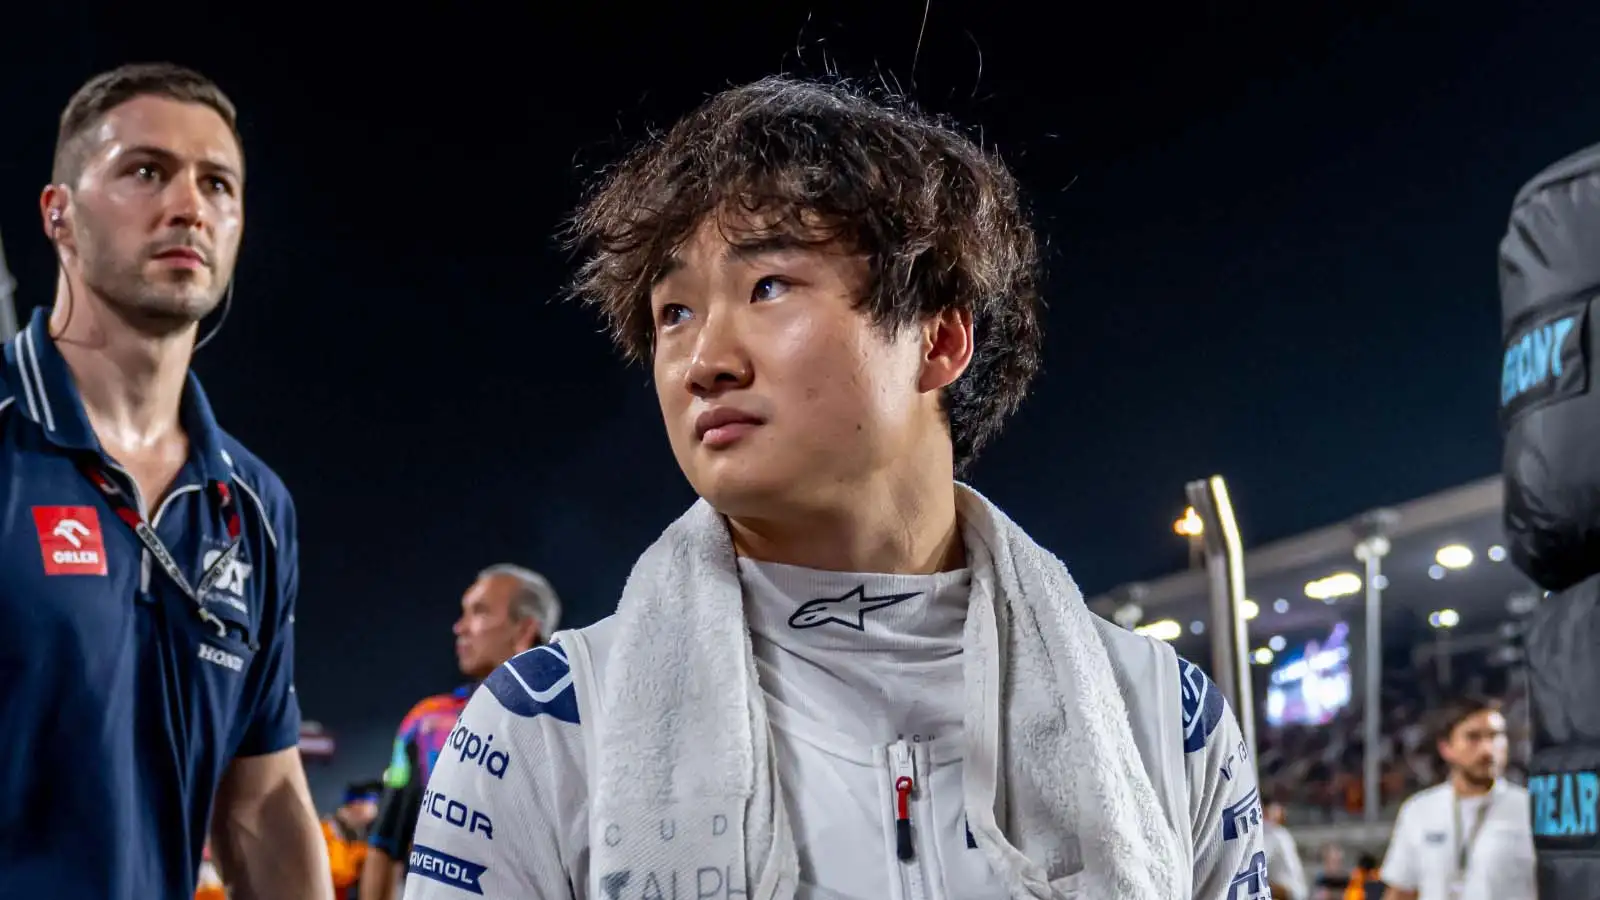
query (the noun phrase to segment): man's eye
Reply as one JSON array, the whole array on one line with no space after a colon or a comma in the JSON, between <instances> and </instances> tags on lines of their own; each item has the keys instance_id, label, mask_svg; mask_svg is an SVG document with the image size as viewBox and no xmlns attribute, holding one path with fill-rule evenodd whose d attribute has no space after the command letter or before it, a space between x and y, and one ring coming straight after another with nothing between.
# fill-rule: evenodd
<instances>
[{"instance_id":1,"label":"man's eye","mask_svg":"<svg viewBox=\"0 0 1600 900\"><path fill-rule=\"evenodd\" d=\"M660 320L662 325L674 325L679 323L690 314L687 308L678 304L666 304L662 309L660 315Z\"/></svg>"},{"instance_id":2,"label":"man's eye","mask_svg":"<svg viewBox=\"0 0 1600 900\"><path fill-rule=\"evenodd\" d=\"M206 179L206 185L213 193L228 194L233 194L233 186L227 179L216 176L211 176Z\"/></svg>"},{"instance_id":3,"label":"man's eye","mask_svg":"<svg viewBox=\"0 0 1600 900\"><path fill-rule=\"evenodd\" d=\"M783 294L790 285L788 281L778 276L767 276L757 280L753 288L751 297L752 301L759 301L775 299Z\"/></svg>"},{"instance_id":4,"label":"man's eye","mask_svg":"<svg viewBox=\"0 0 1600 900\"><path fill-rule=\"evenodd\" d=\"M161 176L159 170L155 167L151 165L139 165L134 172L134 177L141 181L151 182L159 180Z\"/></svg>"}]
</instances>

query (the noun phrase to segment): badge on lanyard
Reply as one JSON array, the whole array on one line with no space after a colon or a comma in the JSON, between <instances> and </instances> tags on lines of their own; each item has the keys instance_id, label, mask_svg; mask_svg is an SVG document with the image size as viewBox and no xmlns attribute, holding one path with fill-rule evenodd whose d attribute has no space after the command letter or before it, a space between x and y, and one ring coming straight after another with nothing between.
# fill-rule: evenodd
<instances>
[{"instance_id":1,"label":"badge on lanyard","mask_svg":"<svg viewBox=\"0 0 1600 900\"><path fill-rule=\"evenodd\" d=\"M1455 865L1447 890L1449 900L1459 900L1464 894L1465 883L1470 864L1470 855L1478 837L1481 832L1493 803L1493 793L1485 797L1483 804L1479 807L1470 831L1464 831L1461 810L1460 798L1452 790L1453 802L1453 834L1456 852Z\"/></svg>"},{"instance_id":2,"label":"badge on lanyard","mask_svg":"<svg viewBox=\"0 0 1600 900\"><path fill-rule=\"evenodd\" d=\"M232 493L227 484L214 480L208 483L208 493L223 516L230 543L205 571L197 585L191 585L171 552L120 487L104 470L99 461L85 459L79 467L87 479L100 490L116 514L134 533L165 574L190 600L197 617L208 626L214 628L220 638L227 638L228 625L206 606L205 597L232 565L241 549L240 520Z\"/></svg>"}]
</instances>

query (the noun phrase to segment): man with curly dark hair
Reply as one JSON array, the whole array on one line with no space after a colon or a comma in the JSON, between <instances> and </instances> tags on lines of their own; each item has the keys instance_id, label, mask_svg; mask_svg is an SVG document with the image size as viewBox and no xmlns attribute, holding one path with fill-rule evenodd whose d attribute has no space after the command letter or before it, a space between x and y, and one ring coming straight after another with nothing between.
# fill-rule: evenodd
<instances>
[{"instance_id":1,"label":"man with curly dark hair","mask_svg":"<svg viewBox=\"0 0 1600 900\"><path fill-rule=\"evenodd\" d=\"M430 780L430 797L459 814L422 819L409 861L408 897L752 898L1051 897L1225 898L1266 895L1255 774L1230 711L1210 682L1163 643L1123 631L1090 614L1064 566L978 493L955 480L1018 407L1040 365L1038 244L1006 167L951 126L894 99L874 100L847 86L772 78L721 93L608 172L573 220L574 243L586 254L573 293L601 310L625 356L650 366L672 452L701 499L640 557L614 616L510 660L472 698Z\"/></svg>"}]
</instances>

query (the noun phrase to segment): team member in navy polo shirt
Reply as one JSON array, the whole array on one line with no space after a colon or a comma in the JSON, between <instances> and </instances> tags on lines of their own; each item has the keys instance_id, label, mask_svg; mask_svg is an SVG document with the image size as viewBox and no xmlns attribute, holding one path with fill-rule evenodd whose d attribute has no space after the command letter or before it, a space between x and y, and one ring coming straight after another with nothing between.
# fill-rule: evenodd
<instances>
[{"instance_id":1,"label":"team member in navy polo shirt","mask_svg":"<svg viewBox=\"0 0 1600 900\"><path fill-rule=\"evenodd\" d=\"M0 380L0 762L0 899L45 897L143 900L192 897L210 815L214 855L234 898L332 898L327 858L296 745L300 715L292 681L294 602L298 583L294 508L285 487L265 465L219 428L189 365L200 321L217 308L230 281L242 232L244 167L232 104L209 80L182 68L154 65L125 67L87 82L63 112L50 185L42 191L40 214L62 266L54 305L5 345Z\"/></svg>"}]
</instances>

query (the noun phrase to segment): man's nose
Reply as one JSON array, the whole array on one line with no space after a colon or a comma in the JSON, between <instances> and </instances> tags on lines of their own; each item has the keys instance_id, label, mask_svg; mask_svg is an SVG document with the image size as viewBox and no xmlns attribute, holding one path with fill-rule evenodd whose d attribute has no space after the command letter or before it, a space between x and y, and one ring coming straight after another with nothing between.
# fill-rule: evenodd
<instances>
[{"instance_id":1,"label":"man's nose","mask_svg":"<svg viewBox=\"0 0 1600 900\"><path fill-rule=\"evenodd\" d=\"M200 178L192 175L172 179L167 188L166 195L167 205L166 212L167 224L190 229L204 227L207 223L207 204L205 198L205 189Z\"/></svg>"},{"instance_id":2,"label":"man's nose","mask_svg":"<svg viewBox=\"0 0 1600 900\"><path fill-rule=\"evenodd\" d=\"M707 311L694 341L690 363L685 372L685 387L697 397L713 396L724 391L748 386L753 373L736 312L725 309L712 308Z\"/></svg>"}]
</instances>

